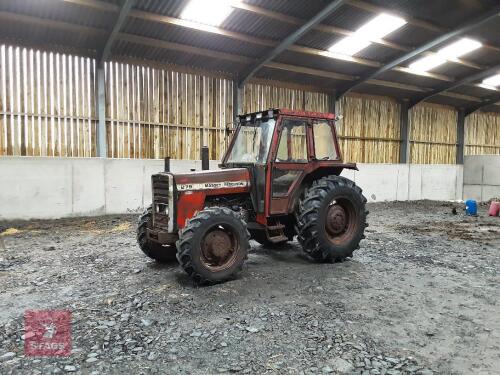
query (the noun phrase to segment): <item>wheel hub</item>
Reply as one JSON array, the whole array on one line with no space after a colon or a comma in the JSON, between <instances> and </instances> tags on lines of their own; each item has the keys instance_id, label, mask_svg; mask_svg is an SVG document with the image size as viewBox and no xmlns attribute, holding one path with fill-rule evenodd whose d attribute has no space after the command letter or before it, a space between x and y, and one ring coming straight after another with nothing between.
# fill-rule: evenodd
<instances>
[{"instance_id":1,"label":"wheel hub","mask_svg":"<svg viewBox=\"0 0 500 375\"><path fill-rule=\"evenodd\" d=\"M342 233L346 230L347 218L344 208L339 205L335 204L330 206L327 213L326 222L326 228L327 232L331 235L337 235Z\"/></svg>"},{"instance_id":2,"label":"wheel hub","mask_svg":"<svg viewBox=\"0 0 500 375\"><path fill-rule=\"evenodd\" d=\"M203 254L206 259L213 265L222 265L226 260L233 252L233 244L230 235L222 229L216 229L207 234L204 240L203 245Z\"/></svg>"}]
</instances>

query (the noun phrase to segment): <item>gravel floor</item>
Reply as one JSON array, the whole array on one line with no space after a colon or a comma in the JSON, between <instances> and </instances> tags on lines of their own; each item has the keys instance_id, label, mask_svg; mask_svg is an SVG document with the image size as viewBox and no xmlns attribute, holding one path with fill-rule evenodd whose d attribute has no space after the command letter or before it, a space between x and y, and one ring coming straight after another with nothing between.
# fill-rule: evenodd
<instances>
[{"instance_id":1,"label":"gravel floor","mask_svg":"<svg viewBox=\"0 0 500 375\"><path fill-rule=\"evenodd\" d=\"M268 250L252 242L252 250L243 272L233 281L210 287L196 288L175 264L159 265L142 255L134 241L136 215L42 221L0 223L4 231L0 238L0 374L41 374L75 372L85 374L165 373L198 374L227 373L260 374L299 374L336 373L372 375L383 374L500 374L500 292L499 288L500 218L489 218L482 206L479 218L465 217L460 208L457 215L452 214L453 204L434 202L411 203L371 204L366 238L352 260L334 264L316 264L305 258L296 242L281 250ZM25 309L71 309L73 349L70 357L25 357L23 347L23 313Z\"/></svg>"}]
</instances>

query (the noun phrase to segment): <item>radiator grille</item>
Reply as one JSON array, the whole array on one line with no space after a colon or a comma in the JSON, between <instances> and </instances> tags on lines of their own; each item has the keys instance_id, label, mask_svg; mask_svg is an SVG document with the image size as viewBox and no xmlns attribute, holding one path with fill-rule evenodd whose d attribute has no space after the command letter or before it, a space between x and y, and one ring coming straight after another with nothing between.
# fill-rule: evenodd
<instances>
[{"instance_id":1,"label":"radiator grille","mask_svg":"<svg viewBox=\"0 0 500 375\"><path fill-rule=\"evenodd\" d=\"M153 175L152 179L153 195L153 203L160 203L168 205L169 193L169 185L168 176L164 175Z\"/></svg>"},{"instance_id":2,"label":"radiator grille","mask_svg":"<svg viewBox=\"0 0 500 375\"><path fill-rule=\"evenodd\" d=\"M170 212L169 201L169 179L167 175L158 174L152 176L152 183L153 205L153 216L154 226L163 229L168 230L168 225Z\"/></svg>"}]
</instances>

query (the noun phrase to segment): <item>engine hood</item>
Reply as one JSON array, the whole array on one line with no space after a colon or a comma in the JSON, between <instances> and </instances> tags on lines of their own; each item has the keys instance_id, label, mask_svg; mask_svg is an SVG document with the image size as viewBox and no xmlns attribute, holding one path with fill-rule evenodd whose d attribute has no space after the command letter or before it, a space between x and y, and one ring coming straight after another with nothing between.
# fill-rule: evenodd
<instances>
[{"instance_id":1,"label":"engine hood","mask_svg":"<svg viewBox=\"0 0 500 375\"><path fill-rule=\"evenodd\" d=\"M232 169L209 170L184 173L174 174L174 179L178 192L187 191L203 190L226 189L250 190L250 174L247 168L230 168Z\"/></svg>"}]
</instances>

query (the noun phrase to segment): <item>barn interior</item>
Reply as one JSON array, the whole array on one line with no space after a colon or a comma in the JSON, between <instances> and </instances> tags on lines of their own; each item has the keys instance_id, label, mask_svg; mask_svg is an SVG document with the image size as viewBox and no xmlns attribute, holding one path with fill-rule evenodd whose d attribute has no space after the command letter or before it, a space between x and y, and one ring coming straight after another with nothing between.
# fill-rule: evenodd
<instances>
[{"instance_id":1,"label":"barn interior","mask_svg":"<svg viewBox=\"0 0 500 375\"><path fill-rule=\"evenodd\" d=\"M498 374L500 325L498 318L500 247L500 183L500 5L494 0L431 1L427 0L0 0L0 312L0 374L114 373L245 374L354 374L361 375ZM180 174L205 169L218 170L240 122L250 113L264 115L271 109L289 110L306 117L330 113L342 163L356 163L356 169L344 169L340 175L361 187L370 214L360 249L342 262L319 263L310 259L295 236L279 248L252 241L241 273L227 282L198 287L174 260L166 263L151 260L137 247L137 218L154 201L151 176L167 170ZM31 347L33 313L67 319L65 342L69 352Z\"/></svg>"}]
</instances>

